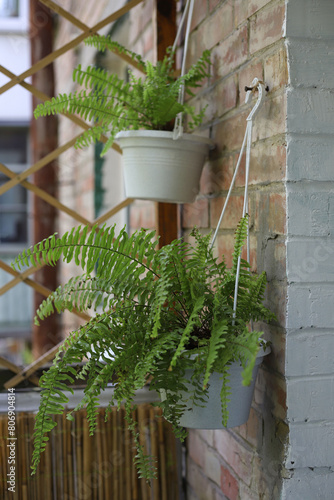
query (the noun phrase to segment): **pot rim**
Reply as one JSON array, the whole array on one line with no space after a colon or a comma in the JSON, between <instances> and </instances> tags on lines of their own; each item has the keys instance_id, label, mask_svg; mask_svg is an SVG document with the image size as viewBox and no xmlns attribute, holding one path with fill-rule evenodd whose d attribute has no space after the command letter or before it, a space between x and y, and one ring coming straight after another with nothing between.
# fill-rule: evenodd
<instances>
[{"instance_id":1,"label":"pot rim","mask_svg":"<svg viewBox=\"0 0 334 500\"><path fill-rule=\"evenodd\" d=\"M141 138L163 139L168 140L173 139L173 131L149 130L125 130L117 133L115 137L116 140L127 138L134 138L132 137ZM180 137L173 140L180 141L199 142L209 146L212 150L215 146L215 142L211 139L200 135L190 134L185 133Z\"/></svg>"},{"instance_id":2,"label":"pot rim","mask_svg":"<svg viewBox=\"0 0 334 500\"><path fill-rule=\"evenodd\" d=\"M265 345L267 346L260 346L259 350L256 356L256 359L262 358L270 354L271 353L271 349L270 345ZM195 359L197 355L197 353L195 352L190 355L190 359Z\"/></svg>"}]
</instances>

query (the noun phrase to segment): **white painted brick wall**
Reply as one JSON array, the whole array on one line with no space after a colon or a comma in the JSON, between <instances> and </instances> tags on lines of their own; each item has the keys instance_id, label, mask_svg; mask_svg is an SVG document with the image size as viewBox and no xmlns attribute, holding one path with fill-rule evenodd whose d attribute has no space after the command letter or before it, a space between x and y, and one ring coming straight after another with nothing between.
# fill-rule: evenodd
<instances>
[{"instance_id":1,"label":"white painted brick wall","mask_svg":"<svg viewBox=\"0 0 334 500\"><path fill-rule=\"evenodd\" d=\"M288 133L287 158L287 163L290 167L287 171L287 181L299 181L303 180L314 181L334 181L334 136L330 135L328 130L327 135L293 135Z\"/></svg>"},{"instance_id":2,"label":"white painted brick wall","mask_svg":"<svg viewBox=\"0 0 334 500\"><path fill-rule=\"evenodd\" d=\"M295 469L306 468L304 469L323 467L334 467L333 454L334 426L334 422L323 420L313 423L290 423L290 445L286 462L286 468ZM313 489L310 489L309 496L301 498L294 496L286 497L286 500L314 500ZM332 500L333 496L333 489L332 496L326 498L326 500Z\"/></svg>"},{"instance_id":3,"label":"white painted brick wall","mask_svg":"<svg viewBox=\"0 0 334 500\"><path fill-rule=\"evenodd\" d=\"M328 181L320 182L301 181L296 184L294 183L288 185L287 196L287 201L289 205L290 216L287 221L289 236L334 237L334 183ZM334 239L332 242L328 241L326 246L332 246L334 251Z\"/></svg>"},{"instance_id":4,"label":"white painted brick wall","mask_svg":"<svg viewBox=\"0 0 334 500\"><path fill-rule=\"evenodd\" d=\"M314 284L290 283L288 294L288 310L287 329L318 328L332 328L334 323L334 283L320 284ZM298 265L298 261L289 263L288 267L293 267Z\"/></svg>"},{"instance_id":5,"label":"white painted brick wall","mask_svg":"<svg viewBox=\"0 0 334 500\"><path fill-rule=\"evenodd\" d=\"M286 353L286 376L291 377L308 377L314 375L326 375L334 372L334 326L333 329L305 328L289 332L289 349Z\"/></svg>"},{"instance_id":6,"label":"white painted brick wall","mask_svg":"<svg viewBox=\"0 0 334 500\"><path fill-rule=\"evenodd\" d=\"M333 0L288 0L287 5L286 30L287 35L290 39L294 37L298 37L304 39L318 39L325 40L334 38L333 24L334 12L334 4Z\"/></svg>"},{"instance_id":7,"label":"white painted brick wall","mask_svg":"<svg viewBox=\"0 0 334 500\"><path fill-rule=\"evenodd\" d=\"M331 89L334 85L333 60L334 40L306 40L304 37L302 40L294 39L293 42L288 44L291 64L290 67L290 78L291 84L294 88L301 87L320 87L323 89Z\"/></svg>"},{"instance_id":8,"label":"white painted brick wall","mask_svg":"<svg viewBox=\"0 0 334 500\"><path fill-rule=\"evenodd\" d=\"M334 474L332 470L327 468L315 469L313 470L309 469L296 469L290 479L283 484L283 498L291 500L328 500L333 498L334 484Z\"/></svg>"},{"instance_id":9,"label":"white painted brick wall","mask_svg":"<svg viewBox=\"0 0 334 500\"><path fill-rule=\"evenodd\" d=\"M289 133L303 133L326 134L333 130L334 95L331 90L314 88L305 89L299 88L297 89L290 89L287 93L287 105L289 109L287 119L287 125Z\"/></svg>"},{"instance_id":10,"label":"white painted brick wall","mask_svg":"<svg viewBox=\"0 0 334 500\"><path fill-rule=\"evenodd\" d=\"M289 443L285 465L290 470L283 481L281 500L328 500L334 498L334 475L331 469L334 465L334 286L334 95L334 68L333 64L334 34L334 2L330 0L288 0L286 16L290 84L287 94L287 277L288 283L286 365L287 399L287 416L289 427Z\"/></svg>"},{"instance_id":11,"label":"white painted brick wall","mask_svg":"<svg viewBox=\"0 0 334 500\"><path fill-rule=\"evenodd\" d=\"M288 278L290 282L314 282L318 283L325 282L334 282L334 238L297 238L287 240L287 258L292 263L288 268Z\"/></svg>"},{"instance_id":12,"label":"white painted brick wall","mask_svg":"<svg viewBox=\"0 0 334 500\"><path fill-rule=\"evenodd\" d=\"M334 412L334 384L332 375L317 375L312 374L305 376L294 378L289 380L289 388L287 400L287 405L290 409L289 414L290 421L294 423L313 422L318 422L320 417L323 420L332 421ZM301 353L298 353L298 357L301 358ZM321 408L321 415L318 413Z\"/></svg>"}]
</instances>

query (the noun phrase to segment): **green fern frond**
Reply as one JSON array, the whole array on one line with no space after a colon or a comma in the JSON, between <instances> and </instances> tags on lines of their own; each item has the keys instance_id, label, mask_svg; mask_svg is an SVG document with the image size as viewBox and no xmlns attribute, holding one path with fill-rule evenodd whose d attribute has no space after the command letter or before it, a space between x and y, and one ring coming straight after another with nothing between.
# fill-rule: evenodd
<instances>
[{"instance_id":1,"label":"green fern frond","mask_svg":"<svg viewBox=\"0 0 334 500\"><path fill-rule=\"evenodd\" d=\"M124 54L141 69L145 72L145 77L137 77L133 72L129 70L129 81L120 78L114 74L109 74L106 70L89 66L85 70L79 64L73 73L73 82L85 88L69 94L60 94L55 98L38 105L33 113L36 118L59 113L75 114L90 122L90 128L84 132L76 142L76 147L85 147L101 139L102 134L108 137L101 155L106 153L113 143L115 136L119 131L131 129L137 130L141 128L158 130L162 129L181 112L188 113L191 118L190 123L191 128L199 126L204 117L205 109L197 112L194 106L187 103L183 104L179 103L178 99L181 87L192 96L191 89L199 86L204 79L209 76L210 52L205 50L201 57L189 70L187 74L178 78L174 78L174 66L175 54L171 49L167 50L165 57L154 65L149 61L144 62L142 57L129 50L105 36L94 35L84 40L87 44L95 47L101 51L109 50Z\"/></svg>"},{"instance_id":2,"label":"green fern frond","mask_svg":"<svg viewBox=\"0 0 334 500\"><path fill-rule=\"evenodd\" d=\"M171 368L175 366L178 359L182 353L195 327L199 325L200 323L199 315L203 308L204 302L204 296L198 298L194 304L190 315L186 325L183 331L179 344L170 364Z\"/></svg>"},{"instance_id":3,"label":"green fern frond","mask_svg":"<svg viewBox=\"0 0 334 500\"><path fill-rule=\"evenodd\" d=\"M145 70L145 63L141 56L132 51L127 49L116 41L111 40L110 36L93 35L88 37L84 41L86 45L95 47L98 51L103 52L108 49L114 52L117 52L128 55L132 60L136 62Z\"/></svg>"},{"instance_id":4,"label":"green fern frond","mask_svg":"<svg viewBox=\"0 0 334 500\"><path fill-rule=\"evenodd\" d=\"M205 389L208 383L213 367L218 356L220 352L224 349L225 343L225 336L228 331L228 326L227 321L224 319L220 321L214 321L212 327L207 358L207 363L203 381L203 388Z\"/></svg>"},{"instance_id":5,"label":"green fern frond","mask_svg":"<svg viewBox=\"0 0 334 500\"><path fill-rule=\"evenodd\" d=\"M241 255L242 250L244 242L247 236L248 224L248 215L246 214L240 221L237 227L237 229L235 233L235 239L234 250L232 258L233 262L232 269L232 273L235 274L237 270L237 266L238 260Z\"/></svg>"}]
</instances>

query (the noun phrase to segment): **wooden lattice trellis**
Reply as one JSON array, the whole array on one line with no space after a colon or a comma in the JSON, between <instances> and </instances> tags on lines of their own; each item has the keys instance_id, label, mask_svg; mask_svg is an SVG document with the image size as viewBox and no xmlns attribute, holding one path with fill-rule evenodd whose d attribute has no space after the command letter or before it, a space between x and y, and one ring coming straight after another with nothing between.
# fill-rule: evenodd
<instances>
[{"instance_id":1,"label":"wooden lattice trellis","mask_svg":"<svg viewBox=\"0 0 334 500\"><path fill-rule=\"evenodd\" d=\"M43 101L49 100L50 96L46 95L35 87L24 80L56 60L60 56L79 45L83 40L116 20L128 12L144 0L131 0L126 5L93 26L89 27L74 16L51 0L39 0L56 13L69 21L83 32L68 43L48 55L19 75L14 74L6 68L0 65L0 72L9 78L8 82L0 88L0 96L18 84L39 99ZM134 201L133 199L127 198L104 214L93 221L89 221L79 213L64 205L57 199L27 180L27 178L47 165L73 146L77 140L77 136L54 150L22 172L17 174L0 162L0 172L10 179L0 187L0 196L18 184L30 191L54 207L70 216L76 221L92 227L96 224L101 224ZM0 297L18 284L23 282L46 297L52 292L29 277L36 272L36 267L31 267L22 272L15 271L6 263L0 259L0 268L13 277L13 279L0 288ZM22 370L14 365L10 367L5 360L0 359L0 364L12 370L16 375L5 384L5 388L14 387L28 377L35 385L37 381L33 375L38 368L53 358L60 344L58 344L29 366ZM66 114L65 116L86 131L90 126L77 116ZM134 62L127 56L115 50L115 54L134 66ZM90 319L86 314L74 310L74 313L85 319ZM119 146L114 144L112 148L121 153ZM107 141L107 137L101 137L103 142Z\"/></svg>"}]
</instances>

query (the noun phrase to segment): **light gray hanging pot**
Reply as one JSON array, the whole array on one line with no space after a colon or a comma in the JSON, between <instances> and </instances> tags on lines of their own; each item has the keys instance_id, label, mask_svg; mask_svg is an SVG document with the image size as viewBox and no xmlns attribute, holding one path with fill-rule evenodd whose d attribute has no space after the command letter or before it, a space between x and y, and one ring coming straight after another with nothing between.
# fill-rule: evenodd
<instances>
[{"instance_id":1,"label":"light gray hanging pot","mask_svg":"<svg viewBox=\"0 0 334 500\"><path fill-rule=\"evenodd\" d=\"M210 139L190 134L185 134L174 141L173 132L144 130L120 131L116 137L123 151L123 159L125 190L127 198L143 199L163 202L184 203L190 203L194 201L199 191L200 179L205 160L213 143Z\"/></svg>"},{"instance_id":2,"label":"light gray hanging pot","mask_svg":"<svg viewBox=\"0 0 334 500\"><path fill-rule=\"evenodd\" d=\"M188 408L180 419L180 426L188 428L203 429L215 429L232 428L244 424L248 421L258 369L262 361L264 356L270 353L270 349L268 346L265 351L261 348L257 356L253 371L251 384L248 386L242 386L242 373L243 369L239 362L232 363L229 369L229 386L231 390L230 399L227 407L229 416L226 428L222 424L221 400L220 395L222 384L221 373L214 372L210 377L208 388L208 398L204 407L200 406L191 406L191 401L188 404L189 392L180 392L180 399ZM185 377L191 380L192 370L186 370ZM164 391L161 391L161 400L165 399Z\"/></svg>"}]
</instances>

